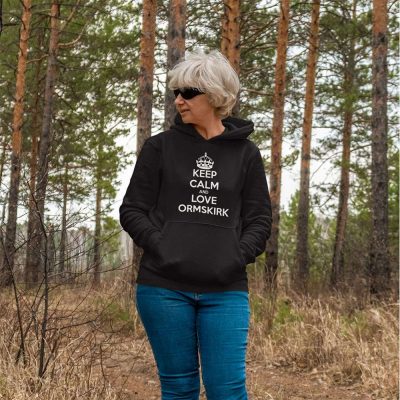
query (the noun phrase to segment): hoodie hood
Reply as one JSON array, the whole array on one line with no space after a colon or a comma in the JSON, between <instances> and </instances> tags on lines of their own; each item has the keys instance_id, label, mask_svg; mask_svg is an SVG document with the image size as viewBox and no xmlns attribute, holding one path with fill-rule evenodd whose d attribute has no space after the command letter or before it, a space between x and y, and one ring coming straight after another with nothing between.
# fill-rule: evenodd
<instances>
[{"instance_id":1,"label":"hoodie hood","mask_svg":"<svg viewBox=\"0 0 400 400\"><path fill-rule=\"evenodd\" d=\"M182 121L181 115L178 112L175 117L174 123L170 129L189 135L200 141L213 141L228 140L247 139L250 134L254 131L254 126L253 122L239 118L234 117L230 116L221 120L225 128L223 133L214 137L210 139L206 139L194 128L193 124L187 124Z\"/></svg>"}]
</instances>

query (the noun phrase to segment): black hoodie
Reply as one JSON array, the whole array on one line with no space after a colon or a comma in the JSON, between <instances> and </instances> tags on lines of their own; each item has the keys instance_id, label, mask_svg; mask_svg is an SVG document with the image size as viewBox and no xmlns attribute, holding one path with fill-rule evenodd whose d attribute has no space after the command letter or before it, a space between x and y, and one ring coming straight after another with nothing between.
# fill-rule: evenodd
<instances>
[{"instance_id":1,"label":"black hoodie","mask_svg":"<svg viewBox=\"0 0 400 400\"><path fill-rule=\"evenodd\" d=\"M223 133L207 140L190 124L184 124L178 113L174 125L168 130L148 138L145 142L137 159L132 177L120 209L120 223L138 246L144 249L137 279L139 283L176 290L196 292L208 292L232 290L248 291L246 264L253 262L264 250L271 228L271 207L266 177L260 151L247 137L253 132L253 123L239 118L229 117L222 120L225 129Z\"/></svg>"}]
</instances>

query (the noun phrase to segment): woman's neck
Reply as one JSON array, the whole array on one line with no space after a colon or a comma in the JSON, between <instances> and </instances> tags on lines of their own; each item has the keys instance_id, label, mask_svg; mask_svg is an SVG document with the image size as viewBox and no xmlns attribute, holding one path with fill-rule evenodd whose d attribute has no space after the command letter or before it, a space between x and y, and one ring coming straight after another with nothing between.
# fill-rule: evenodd
<instances>
[{"instance_id":1,"label":"woman's neck","mask_svg":"<svg viewBox=\"0 0 400 400\"><path fill-rule=\"evenodd\" d=\"M196 130L206 139L208 140L220 134L222 134L225 129L224 125L223 125L221 120L217 117L216 117L212 119L206 119L200 123L194 123L193 125Z\"/></svg>"}]
</instances>

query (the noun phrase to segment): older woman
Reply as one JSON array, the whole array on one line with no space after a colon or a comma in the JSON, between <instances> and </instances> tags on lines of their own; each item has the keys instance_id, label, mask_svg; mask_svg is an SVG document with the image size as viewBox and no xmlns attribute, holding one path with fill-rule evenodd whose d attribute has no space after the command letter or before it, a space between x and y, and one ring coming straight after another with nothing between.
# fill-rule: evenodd
<instances>
[{"instance_id":1,"label":"older woman","mask_svg":"<svg viewBox=\"0 0 400 400\"><path fill-rule=\"evenodd\" d=\"M253 131L253 122L229 116L235 103L240 86L237 74L223 55L217 51L191 54L169 72L169 88L174 91L177 112L174 125L168 130L147 139L138 157L130 183L120 209L120 222L136 244L144 249L137 278L136 305L154 354L161 384L162 400L198 400L200 391L199 360L200 354L202 377L208 400L232 400L247 399L245 364L249 314L248 288L246 266L264 251L271 227L271 209L267 183L260 151L248 137Z\"/></svg>"}]
</instances>

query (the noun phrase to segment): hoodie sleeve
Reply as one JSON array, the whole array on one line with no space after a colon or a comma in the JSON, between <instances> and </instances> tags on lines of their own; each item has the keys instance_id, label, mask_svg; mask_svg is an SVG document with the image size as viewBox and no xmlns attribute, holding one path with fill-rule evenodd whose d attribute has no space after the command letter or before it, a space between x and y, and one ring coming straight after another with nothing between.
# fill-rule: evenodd
<instances>
[{"instance_id":1,"label":"hoodie sleeve","mask_svg":"<svg viewBox=\"0 0 400 400\"><path fill-rule=\"evenodd\" d=\"M268 188L262 157L258 147L256 153L251 157L247 171L242 196L242 207L241 211L242 225L242 232L240 240L240 247L246 264L254 262L256 257L265 251L266 242L270 236L271 228L272 216L270 198Z\"/></svg>"},{"instance_id":2,"label":"hoodie sleeve","mask_svg":"<svg viewBox=\"0 0 400 400\"><path fill-rule=\"evenodd\" d=\"M147 139L144 144L138 156L132 176L121 206L119 207L120 219L120 223L123 228L131 237L136 244L146 250L153 247L159 238L161 233L157 227L152 223L148 216L149 210L155 205L157 201L160 183L160 151L156 148L154 144Z\"/></svg>"}]
</instances>

